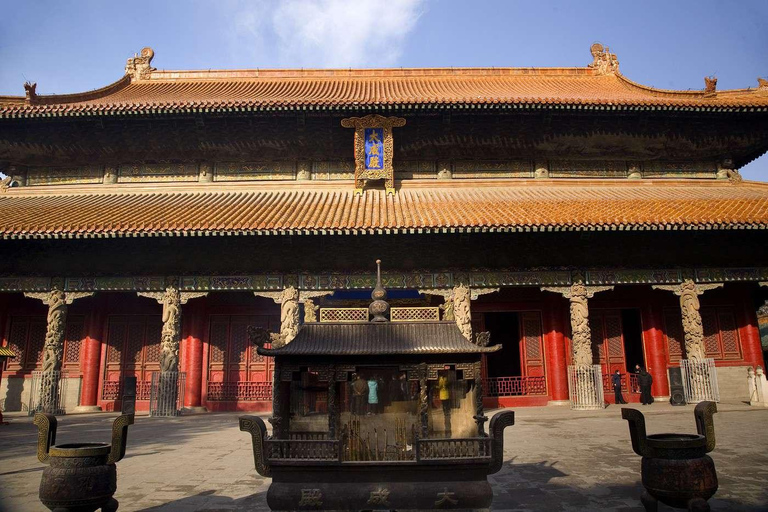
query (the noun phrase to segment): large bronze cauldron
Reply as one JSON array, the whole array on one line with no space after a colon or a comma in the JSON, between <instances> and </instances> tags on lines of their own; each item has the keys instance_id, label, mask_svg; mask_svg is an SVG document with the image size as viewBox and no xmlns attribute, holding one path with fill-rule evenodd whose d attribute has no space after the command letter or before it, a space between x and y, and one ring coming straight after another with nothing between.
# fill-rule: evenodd
<instances>
[{"instance_id":1,"label":"large bronze cauldron","mask_svg":"<svg viewBox=\"0 0 768 512\"><path fill-rule=\"evenodd\" d=\"M717 476L713 460L706 454L715 448L715 440L713 415L717 410L715 402L701 402L695 408L694 412L698 434L656 434L647 436L644 416L640 411L628 408L622 408L622 418L628 421L633 449L637 454L642 456L641 469L642 482L646 491L641 498L646 511L656 511L659 501L670 506L678 508L686 508L690 511L710 511L707 501L718 489Z\"/></svg>"},{"instance_id":2,"label":"large bronze cauldron","mask_svg":"<svg viewBox=\"0 0 768 512\"><path fill-rule=\"evenodd\" d=\"M134 423L134 415L120 415L113 423L111 445L106 443L73 443L54 446L58 421L53 415L45 413L36 413L34 423L38 428L38 445L37 454L39 461L50 465L44 469L40 485L39 498L46 507L56 512L91 512L100 508L104 512L112 512L118 509L118 503L113 497L116 490L116 468L115 463L123 458L125 454L128 426Z\"/></svg>"}]
</instances>

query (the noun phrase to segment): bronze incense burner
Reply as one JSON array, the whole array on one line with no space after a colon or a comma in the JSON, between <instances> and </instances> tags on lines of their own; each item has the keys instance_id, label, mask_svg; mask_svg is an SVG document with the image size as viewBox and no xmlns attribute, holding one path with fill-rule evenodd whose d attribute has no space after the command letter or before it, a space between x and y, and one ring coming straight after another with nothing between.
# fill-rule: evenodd
<instances>
[{"instance_id":1,"label":"bronze incense burner","mask_svg":"<svg viewBox=\"0 0 768 512\"><path fill-rule=\"evenodd\" d=\"M713 459L706 454L715 448L715 439L713 415L717 410L715 402L701 402L695 408L694 413L698 434L660 434L646 435L645 419L640 411L628 408L622 408L622 418L629 422L630 435L634 451L642 457L641 468L642 481L645 491L641 499L646 511L656 511L660 502L676 508L686 508L690 511L710 511L707 501L718 489L717 476Z\"/></svg>"},{"instance_id":2,"label":"bronze incense burner","mask_svg":"<svg viewBox=\"0 0 768 512\"><path fill-rule=\"evenodd\" d=\"M100 509L104 512L112 512L118 509L118 502L113 497L116 490L116 463L125 456L128 426L133 424L134 418L132 414L119 416L113 423L111 444L103 443L73 443L54 445L56 436L57 420L53 415L45 413L36 413L34 423L38 428L38 443L37 454L39 461L50 465L44 469L41 481L39 495L41 502L48 508L56 512L90 512Z\"/></svg>"}]
</instances>

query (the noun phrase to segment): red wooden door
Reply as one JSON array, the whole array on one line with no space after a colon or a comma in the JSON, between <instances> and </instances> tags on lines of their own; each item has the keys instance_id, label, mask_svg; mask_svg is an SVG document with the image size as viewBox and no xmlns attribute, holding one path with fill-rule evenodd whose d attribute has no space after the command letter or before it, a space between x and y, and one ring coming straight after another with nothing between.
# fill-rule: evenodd
<instances>
[{"instance_id":1,"label":"red wooden door","mask_svg":"<svg viewBox=\"0 0 768 512\"><path fill-rule=\"evenodd\" d=\"M521 361L521 371L523 376L534 377L542 377L545 375L544 358L542 339L541 316L539 312L523 312L519 314L520 339Z\"/></svg>"},{"instance_id":2,"label":"red wooden door","mask_svg":"<svg viewBox=\"0 0 768 512\"><path fill-rule=\"evenodd\" d=\"M590 325L592 336L593 364L601 364L604 377L612 374L618 369L622 375L626 373L626 367L622 323L620 310L594 310L590 311Z\"/></svg>"},{"instance_id":3,"label":"red wooden door","mask_svg":"<svg viewBox=\"0 0 768 512\"><path fill-rule=\"evenodd\" d=\"M127 376L135 376L137 380L137 400L149 400L150 396L151 375L153 371L160 371L160 361L162 320L160 315L115 315L109 317L106 342L107 348L104 375L104 382L102 388L102 400L116 400L120 399L122 377Z\"/></svg>"},{"instance_id":4,"label":"red wooden door","mask_svg":"<svg viewBox=\"0 0 768 512\"><path fill-rule=\"evenodd\" d=\"M279 318L268 315L211 315L210 320L208 378L208 401L269 401L271 396L272 368L273 364L271 359L258 354L255 347L250 344L247 334L247 329L250 325L272 330L279 330Z\"/></svg>"}]
</instances>

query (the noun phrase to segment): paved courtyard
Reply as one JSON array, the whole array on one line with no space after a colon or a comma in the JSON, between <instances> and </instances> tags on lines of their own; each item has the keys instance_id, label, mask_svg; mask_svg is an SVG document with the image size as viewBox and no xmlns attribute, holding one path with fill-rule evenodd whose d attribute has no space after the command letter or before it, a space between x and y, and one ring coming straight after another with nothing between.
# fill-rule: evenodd
<instances>
[{"instance_id":1,"label":"paved courtyard","mask_svg":"<svg viewBox=\"0 0 768 512\"><path fill-rule=\"evenodd\" d=\"M495 498L492 510L547 511L601 510L620 511L640 510L640 459L631 450L626 422L621 419L618 407L592 412L573 412L564 407L517 408L517 424L505 432L505 463L502 471L491 477ZM118 498L121 511L184 511L267 510L265 496L270 482L255 473L249 436L239 431L235 412L168 419L137 417L135 425L130 428L126 458L118 464ZM740 404L721 404L716 419L717 446L713 454L721 486L711 503L714 510L768 511L768 410L751 408ZM36 430L29 417L10 414L11 425L0 426L0 511L46 511L36 498L43 466L35 458ZM58 443L86 440L107 441L114 413L60 417ZM695 432L692 406L677 408L658 403L641 409L646 415L649 434L662 431Z\"/></svg>"}]
</instances>

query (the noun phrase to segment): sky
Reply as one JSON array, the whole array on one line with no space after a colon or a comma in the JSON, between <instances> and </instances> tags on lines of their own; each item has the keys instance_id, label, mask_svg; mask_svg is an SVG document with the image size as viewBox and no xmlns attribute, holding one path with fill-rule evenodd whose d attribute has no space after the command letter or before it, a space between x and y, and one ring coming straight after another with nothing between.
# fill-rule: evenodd
<instances>
[{"instance_id":1,"label":"sky","mask_svg":"<svg viewBox=\"0 0 768 512\"><path fill-rule=\"evenodd\" d=\"M703 89L705 76L716 75L719 89L757 87L757 77L768 77L768 0L730 2L709 0L619 1L411 0L162 0L144 1L2 0L0 23L0 95L24 95L23 81L38 82L37 94L80 92L108 85L123 76L126 59L147 45L155 50L154 67L172 69L302 67L584 66L591 62L589 46L597 40L617 54L622 74L639 83L667 89ZM740 169L744 178L768 182L768 156L764 156Z\"/></svg>"}]
</instances>

